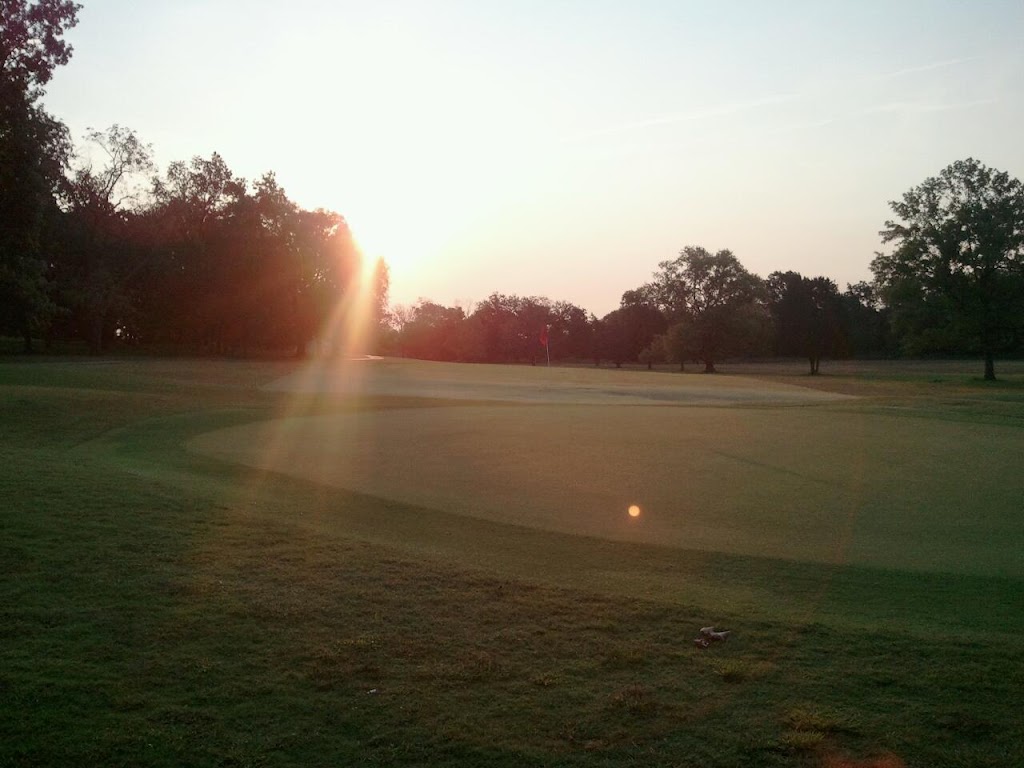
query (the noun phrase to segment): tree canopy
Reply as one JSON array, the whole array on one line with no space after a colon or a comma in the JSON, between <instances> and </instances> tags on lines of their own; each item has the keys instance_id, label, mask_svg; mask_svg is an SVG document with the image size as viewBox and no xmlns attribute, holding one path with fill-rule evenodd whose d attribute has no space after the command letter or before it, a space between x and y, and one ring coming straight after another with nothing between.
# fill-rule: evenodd
<instances>
[{"instance_id":1,"label":"tree canopy","mask_svg":"<svg viewBox=\"0 0 1024 768\"><path fill-rule=\"evenodd\" d=\"M839 340L840 293L834 282L824 277L809 278L792 271L771 273L765 283L768 294L769 309L774 325L776 354L782 356L805 356L809 362L811 375L818 375L822 357L827 354L835 354Z\"/></svg>"},{"instance_id":2,"label":"tree canopy","mask_svg":"<svg viewBox=\"0 0 1024 768\"><path fill-rule=\"evenodd\" d=\"M0 324L16 331L24 338L26 351L31 349L32 337L44 327L57 309L50 295L45 255L53 229L48 225L57 215L55 196L62 182L70 147L65 127L47 113L38 102L56 67L68 63L72 50L62 35L77 23L78 6L66 0L42 0L32 3L21 0L0 0L0 177Z\"/></svg>"},{"instance_id":3,"label":"tree canopy","mask_svg":"<svg viewBox=\"0 0 1024 768\"><path fill-rule=\"evenodd\" d=\"M895 321L907 337L918 341L920 349L962 346L958 340L972 341L984 357L984 379L995 380L994 356L1002 350L1019 346L1024 320L1024 184L1006 174L970 158L956 162L889 204L897 218L888 221L880 234L884 242L895 244L891 253L878 253L870 266L886 300L896 314Z\"/></svg>"},{"instance_id":4,"label":"tree canopy","mask_svg":"<svg viewBox=\"0 0 1024 768\"><path fill-rule=\"evenodd\" d=\"M715 372L715 361L731 348L743 346L742 327L760 293L761 285L760 279L746 270L731 251L723 250L713 253L700 246L686 246L675 260L661 262L652 282L646 289L669 320L675 322L685 321L693 348L705 366L705 372Z\"/></svg>"},{"instance_id":5,"label":"tree canopy","mask_svg":"<svg viewBox=\"0 0 1024 768\"><path fill-rule=\"evenodd\" d=\"M624 294L620 307L602 318L597 334L598 350L601 357L608 359L619 368L625 362L632 362L638 360L644 351L650 348L654 338L666 330L666 321L661 312L651 303L645 300L641 293L634 291L628 291ZM644 362L650 362L650 354L646 353Z\"/></svg>"},{"instance_id":6,"label":"tree canopy","mask_svg":"<svg viewBox=\"0 0 1024 768\"><path fill-rule=\"evenodd\" d=\"M26 0L0 0L0 70L6 87L29 93L31 101L42 95L42 88L49 82L56 67L67 64L73 51L72 46L63 39L63 34L77 24L77 14L81 6L69 0L37 0L31 3Z\"/></svg>"}]
</instances>

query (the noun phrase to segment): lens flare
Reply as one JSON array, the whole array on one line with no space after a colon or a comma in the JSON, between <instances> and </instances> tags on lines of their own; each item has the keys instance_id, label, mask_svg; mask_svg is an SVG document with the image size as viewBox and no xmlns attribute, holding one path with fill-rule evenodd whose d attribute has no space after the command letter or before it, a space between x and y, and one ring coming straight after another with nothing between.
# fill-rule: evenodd
<instances>
[{"instance_id":1,"label":"lens flare","mask_svg":"<svg viewBox=\"0 0 1024 768\"><path fill-rule=\"evenodd\" d=\"M635 518L639 517L641 513L641 510L639 506L634 504L635 505L630 505L628 509L628 513L630 517Z\"/></svg>"}]
</instances>

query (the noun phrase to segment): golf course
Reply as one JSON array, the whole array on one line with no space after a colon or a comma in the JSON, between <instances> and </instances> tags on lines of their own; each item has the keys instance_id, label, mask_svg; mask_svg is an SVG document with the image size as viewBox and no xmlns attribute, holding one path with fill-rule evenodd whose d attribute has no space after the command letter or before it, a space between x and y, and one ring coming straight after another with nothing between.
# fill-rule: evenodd
<instances>
[{"instance_id":1,"label":"golf course","mask_svg":"<svg viewBox=\"0 0 1024 768\"><path fill-rule=\"evenodd\" d=\"M1024 405L1024 362L1001 362L999 382L982 382L978 361L828 363L812 378L800 362L722 364L722 375L605 368L458 364L382 358L301 362L192 359L11 359L0 370L0 766L98 765L293 766L1003 766L1024 765ZM702 626L730 631L725 641L697 644Z\"/></svg>"}]
</instances>

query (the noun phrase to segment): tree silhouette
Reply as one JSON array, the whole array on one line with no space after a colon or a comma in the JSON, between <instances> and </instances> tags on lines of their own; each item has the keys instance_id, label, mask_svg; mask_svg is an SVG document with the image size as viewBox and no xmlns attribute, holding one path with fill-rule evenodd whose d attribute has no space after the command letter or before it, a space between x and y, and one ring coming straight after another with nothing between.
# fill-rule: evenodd
<instances>
[{"instance_id":1,"label":"tree silhouette","mask_svg":"<svg viewBox=\"0 0 1024 768\"><path fill-rule=\"evenodd\" d=\"M62 35L76 24L79 6L66 0L41 0L31 3L20 0L1 0L0 5L0 223L0 328L12 329L24 338L26 351L31 351L32 335L47 325L56 308L49 294L47 254L54 246L53 237L59 215L55 199L63 180L63 172L70 149L66 128L40 106L39 101L56 67L67 63L73 50Z\"/></svg>"},{"instance_id":2,"label":"tree silhouette","mask_svg":"<svg viewBox=\"0 0 1024 768\"><path fill-rule=\"evenodd\" d=\"M880 233L884 242L896 244L891 253L878 253L870 266L887 302L909 325L918 329L938 323L946 334L976 339L984 359L984 379L995 380L994 358L997 351L1013 344L1024 324L1024 184L971 158L954 163L904 194L901 200L889 203L896 216Z\"/></svg>"},{"instance_id":3,"label":"tree silhouette","mask_svg":"<svg viewBox=\"0 0 1024 768\"><path fill-rule=\"evenodd\" d=\"M706 374L715 372L715 362L727 349L743 347L749 341L750 321L754 318L751 308L758 296L761 284L757 277L746 270L729 250L721 250L713 254L701 247L687 245L675 260L661 262L653 282L641 289L653 297L670 322L685 321L693 349L704 363Z\"/></svg>"},{"instance_id":4,"label":"tree silhouette","mask_svg":"<svg viewBox=\"0 0 1024 768\"><path fill-rule=\"evenodd\" d=\"M142 143L134 131L114 124L105 131L90 131L88 138L89 156L82 159L69 178L64 196L67 209L64 231L65 258L56 264L64 299L69 308L79 313L92 354L100 353L112 332L111 321L122 330L132 310L133 279L138 276L146 261L133 231L137 223L138 203L131 181L143 178L154 170L151 147Z\"/></svg>"},{"instance_id":5,"label":"tree silhouette","mask_svg":"<svg viewBox=\"0 0 1024 768\"><path fill-rule=\"evenodd\" d=\"M768 306L774 326L776 354L786 356L800 355L808 358L811 375L818 375L821 358L827 354L835 354L839 336L840 299L838 289L834 282L824 277L807 278L793 271L771 273L765 282L768 299Z\"/></svg>"},{"instance_id":6,"label":"tree silhouette","mask_svg":"<svg viewBox=\"0 0 1024 768\"><path fill-rule=\"evenodd\" d=\"M666 326L665 318L657 308L648 302L648 298L643 291L628 291L623 294L621 306L604 317L600 323L599 344L602 357L608 359L620 368L623 363L637 361L644 350L649 349L655 337L665 332Z\"/></svg>"}]
</instances>

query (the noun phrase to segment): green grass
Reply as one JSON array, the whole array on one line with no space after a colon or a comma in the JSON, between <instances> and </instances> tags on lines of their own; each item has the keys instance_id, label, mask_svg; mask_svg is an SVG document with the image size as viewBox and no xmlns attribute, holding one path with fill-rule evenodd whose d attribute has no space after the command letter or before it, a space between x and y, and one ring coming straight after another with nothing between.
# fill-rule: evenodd
<instances>
[{"instance_id":1,"label":"green grass","mask_svg":"<svg viewBox=\"0 0 1024 768\"><path fill-rule=\"evenodd\" d=\"M506 523L633 542L655 543L695 552L709 551L793 560L1024 578L1019 521L1012 512L1024 496L1024 473L1018 473L1020 429L1012 426L901 418L823 406L734 408L557 406L476 406L406 410L386 409L275 420L221 430L193 441L192 445L219 457L397 501ZM642 507L642 517L633 520L625 513L631 501Z\"/></svg>"},{"instance_id":2,"label":"green grass","mask_svg":"<svg viewBox=\"0 0 1024 768\"><path fill-rule=\"evenodd\" d=\"M388 483L359 491L187 451L198 435L283 417L344 425L353 419L401 433L400 423L463 428L475 452L474 429L510 440L505 412L530 420L555 406L496 405L406 397L290 395L258 388L292 371L288 363L103 362L0 364L0 765L664 765L738 766L827 765L994 766L1024 764L1024 726L1016 701L1023 687L1024 613L1020 603L1022 534L1018 502L1002 490L1021 483L1014 453L1024 414L1024 392L1012 382L992 389L953 374L940 384L903 372L826 376L823 386L864 399L805 408L726 408L739 450L766 451L762 465L727 458L698 474L707 494L743 494L756 479L765 505L778 508L788 493L800 418L824 436L832 425L866 424L863 456L874 463L863 488L873 505L859 505L841 558L817 556L813 540L771 557L756 546L766 524L747 513L729 520L736 539L710 539L699 547L604 529L535 518L545 495L518 478L537 505L475 512L386 497ZM579 447L579 430L603 415L611 423L643 410L639 429L663 447L656 407L578 406L585 419L545 420L566 455ZM734 629L733 639L702 651L691 644L698 628L711 622ZM934 479L911 492L900 485L897 459ZM846 488L841 461L829 459L817 470ZM716 410L674 407L702 425ZM887 514L886 497L899 499L899 520ZM942 521L942 536L928 534L933 513ZM657 507L645 506L644 524L659 516ZM668 534L695 523L675 520ZM411 485L391 468L394 485ZM921 450L941 438L936 454Z\"/></svg>"}]
</instances>

